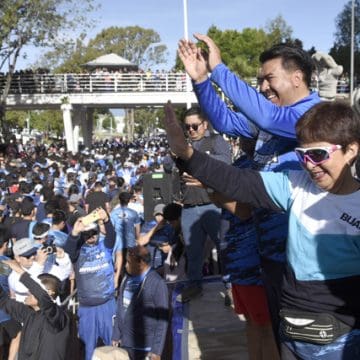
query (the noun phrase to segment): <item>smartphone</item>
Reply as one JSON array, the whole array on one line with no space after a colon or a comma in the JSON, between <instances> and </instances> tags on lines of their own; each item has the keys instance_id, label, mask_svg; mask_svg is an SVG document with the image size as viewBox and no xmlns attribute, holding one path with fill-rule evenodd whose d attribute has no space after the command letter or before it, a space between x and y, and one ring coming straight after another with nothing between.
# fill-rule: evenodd
<instances>
[{"instance_id":1,"label":"smartphone","mask_svg":"<svg viewBox=\"0 0 360 360\"><path fill-rule=\"evenodd\" d=\"M82 223L86 226L91 224L99 220L100 218L99 214L97 210L94 210L89 214L82 218Z\"/></svg>"}]
</instances>

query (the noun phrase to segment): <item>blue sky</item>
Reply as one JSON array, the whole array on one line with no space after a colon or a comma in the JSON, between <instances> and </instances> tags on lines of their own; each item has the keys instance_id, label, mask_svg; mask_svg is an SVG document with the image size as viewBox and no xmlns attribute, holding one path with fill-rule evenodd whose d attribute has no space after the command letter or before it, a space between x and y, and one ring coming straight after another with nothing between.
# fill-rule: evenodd
<instances>
[{"instance_id":1,"label":"blue sky","mask_svg":"<svg viewBox=\"0 0 360 360\"><path fill-rule=\"evenodd\" d=\"M264 27L268 21L273 19L280 14L293 29L293 36L303 41L304 48L308 49L313 46L320 51L329 51L334 42L335 18L343 9L348 0L274 0L268 1L260 0L187 0L188 10L188 26L190 38L194 32L205 33L212 24L222 30L231 29L241 30L247 27L257 28ZM161 38L161 42L167 45L169 52L169 62L164 68L169 69L174 65L177 43L184 33L183 6L183 0L97 0L101 6L96 13L91 14L91 17L97 20L97 24L88 34L90 38L95 36L99 31L110 26L117 26L122 27L134 25L153 29L158 32ZM39 51L30 51L28 59L19 63L23 67L30 63L40 55Z\"/></svg>"}]
</instances>

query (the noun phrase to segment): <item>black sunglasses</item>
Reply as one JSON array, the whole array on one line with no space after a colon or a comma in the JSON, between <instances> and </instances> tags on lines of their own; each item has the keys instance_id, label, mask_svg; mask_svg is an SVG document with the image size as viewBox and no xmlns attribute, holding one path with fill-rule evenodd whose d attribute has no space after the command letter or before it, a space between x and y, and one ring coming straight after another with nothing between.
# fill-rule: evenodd
<instances>
[{"instance_id":1,"label":"black sunglasses","mask_svg":"<svg viewBox=\"0 0 360 360\"><path fill-rule=\"evenodd\" d=\"M185 124L185 128L188 132L191 128L195 131L197 131L199 127L202 123L202 122L198 124Z\"/></svg>"},{"instance_id":2,"label":"black sunglasses","mask_svg":"<svg viewBox=\"0 0 360 360\"><path fill-rule=\"evenodd\" d=\"M94 236L97 235L98 235L98 231L96 230L89 230L91 231L83 232L83 236L85 240L89 239Z\"/></svg>"}]
</instances>

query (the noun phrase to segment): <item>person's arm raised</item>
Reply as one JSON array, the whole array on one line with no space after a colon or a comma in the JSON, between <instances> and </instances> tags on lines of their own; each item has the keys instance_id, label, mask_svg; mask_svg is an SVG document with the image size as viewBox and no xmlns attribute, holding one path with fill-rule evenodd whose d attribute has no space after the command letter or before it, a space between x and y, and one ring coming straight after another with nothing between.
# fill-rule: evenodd
<instances>
[{"instance_id":1,"label":"person's arm raised","mask_svg":"<svg viewBox=\"0 0 360 360\"><path fill-rule=\"evenodd\" d=\"M193 153L193 148L187 144L183 131L177 119L172 105L170 100L164 107L165 114L164 123L170 148L173 153L178 157L184 160L190 159Z\"/></svg>"},{"instance_id":2,"label":"person's arm raised","mask_svg":"<svg viewBox=\"0 0 360 360\"><path fill-rule=\"evenodd\" d=\"M196 39L205 43L208 49L208 62L209 70L212 71L215 67L221 63L222 63L221 57L221 53L219 48L215 43L209 36L198 33L195 33L194 36Z\"/></svg>"},{"instance_id":3,"label":"person's arm raised","mask_svg":"<svg viewBox=\"0 0 360 360\"><path fill-rule=\"evenodd\" d=\"M191 78L195 83L200 83L208 79L208 69L206 61L201 53L201 49L198 49L195 44L190 41L183 39L181 39L178 44L178 54L184 66L186 71Z\"/></svg>"}]
</instances>

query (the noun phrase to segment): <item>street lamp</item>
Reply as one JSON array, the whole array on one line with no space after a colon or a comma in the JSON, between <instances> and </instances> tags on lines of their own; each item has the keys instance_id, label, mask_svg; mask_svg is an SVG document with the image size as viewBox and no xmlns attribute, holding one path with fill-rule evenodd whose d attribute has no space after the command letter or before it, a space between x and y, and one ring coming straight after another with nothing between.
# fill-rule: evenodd
<instances>
[{"instance_id":1,"label":"street lamp","mask_svg":"<svg viewBox=\"0 0 360 360\"><path fill-rule=\"evenodd\" d=\"M350 68L350 102L351 106L353 105L353 101L354 83L354 47L355 19L355 0L352 0L351 19L351 41Z\"/></svg>"},{"instance_id":2,"label":"street lamp","mask_svg":"<svg viewBox=\"0 0 360 360\"><path fill-rule=\"evenodd\" d=\"M183 0L183 5L184 25L184 39L187 40L189 39L188 32L188 17L187 4L187 0ZM187 72L186 75L186 105L188 110L191 106L190 94L191 90L191 82L190 77Z\"/></svg>"}]
</instances>

